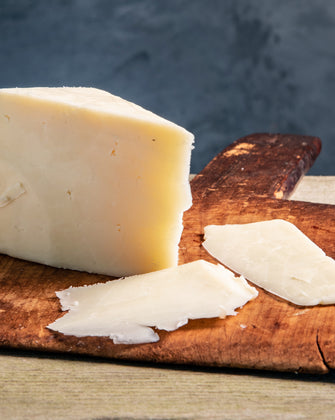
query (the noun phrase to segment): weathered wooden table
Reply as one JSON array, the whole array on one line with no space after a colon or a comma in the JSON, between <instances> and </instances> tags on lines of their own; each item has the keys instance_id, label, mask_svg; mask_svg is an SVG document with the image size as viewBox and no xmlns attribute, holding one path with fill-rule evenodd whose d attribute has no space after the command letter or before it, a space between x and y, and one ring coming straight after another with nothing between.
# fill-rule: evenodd
<instances>
[{"instance_id":1,"label":"weathered wooden table","mask_svg":"<svg viewBox=\"0 0 335 420\"><path fill-rule=\"evenodd\" d=\"M334 419L335 371L324 375L309 375L289 373L276 373L240 370L163 366L155 366L147 364L132 364L72 356L65 356L0 349L0 419L7 419L187 419L191 418L250 419L263 418L280 419ZM291 199L335 204L335 177L305 177L298 186Z\"/></svg>"}]
</instances>

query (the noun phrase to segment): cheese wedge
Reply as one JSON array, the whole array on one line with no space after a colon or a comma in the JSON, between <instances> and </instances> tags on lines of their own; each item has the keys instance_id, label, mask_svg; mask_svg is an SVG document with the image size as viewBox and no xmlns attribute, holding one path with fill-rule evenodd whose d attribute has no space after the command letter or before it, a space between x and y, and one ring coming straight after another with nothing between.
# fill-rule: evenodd
<instances>
[{"instance_id":1,"label":"cheese wedge","mask_svg":"<svg viewBox=\"0 0 335 420\"><path fill-rule=\"evenodd\" d=\"M66 334L78 336L108 336L117 344L133 344L155 342L159 340L159 336L151 327L171 331L187 324L188 319L223 317L236 314L235 309L242 306L258 294L257 290L247 284L243 277L235 277L233 273L221 266L210 263L203 260L198 261L159 271L88 286L70 288L56 293L61 302L62 309L69 312L48 326L48 328Z\"/></svg>"},{"instance_id":2,"label":"cheese wedge","mask_svg":"<svg viewBox=\"0 0 335 420\"><path fill-rule=\"evenodd\" d=\"M146 272L177 265L178 245L182 230L182 214L191 204L191 193L188 179L193 135L182 128L140 107L104 91L91 88L24 88L0 89L0 252L13 256L54 266L119 276Z\"/></svg>"},{"instance_id":3,"label":"cheese wedge","mask_svg":"<svg viewBox=\"0 0 335 420\"><path fill-rule=\"evenodd\" d=\"M205 240L203 245L207 251L219 261L236 272L241 274L255 284L276 295L298 305L309 306L320 304L335 304L335 261L329 257L314 243L294 225L284 220L276 219L274 220L245 224L213 226L205 226Z\"/></svg>"}]
</instances>

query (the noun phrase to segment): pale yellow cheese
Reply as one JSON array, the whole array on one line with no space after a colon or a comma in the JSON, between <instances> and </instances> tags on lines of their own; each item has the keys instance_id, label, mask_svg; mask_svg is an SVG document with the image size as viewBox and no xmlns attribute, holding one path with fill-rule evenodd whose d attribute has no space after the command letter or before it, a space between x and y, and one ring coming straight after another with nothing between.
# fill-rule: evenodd
<instances>
[{"instance_id":1,"label":"pale yellow cheese","mask_svg":"<svg viewBox=\"0 0 335 420\"><path fill-rule=\"evenodd\" d=\"M0 90L0 253L55 266L118 276L147 272L177 265L178 245L182 229L182 214L191 204L191 195L188 181L193 135L182 128L140 107L103 91L91 88L16 88Z\"/></svg>"},{"instance_id":2,"label":"pale yellow cheese","mask_svg":"<svg viewBox=\"0 0 335 420\"><path fill-rule=\"evenodd\" d=\"M280 219L244 224L223 225L219 226L212 225L205 227L205 240L203 245L207 251L219 261L236 272L241 274L255 284L295 304L308 306L320 304L335 304L335 261L329 257L314 243L295 226L291 223Z\"/></svg>"},{"instance_id":3,"label":"pale yellow cheese","mask_svg":"<svg viewBox=\"0 0 335 420\"><path fill-rule=\"evenodd\" d=\"M257 290L247 284L243 277L235 277L233 273L222 266L209 263L203 260L198 261L159 271L88 286L70 288L57 293L62 305L62 309L69 312L48 326L48 328L66 334L78 336L108 336L116 343L132 344L159 341L159 336L151 327L171 331L185 325L189 319L223 317L236 314L235 310L257 296Z\"/></svg>"}]
</instances>

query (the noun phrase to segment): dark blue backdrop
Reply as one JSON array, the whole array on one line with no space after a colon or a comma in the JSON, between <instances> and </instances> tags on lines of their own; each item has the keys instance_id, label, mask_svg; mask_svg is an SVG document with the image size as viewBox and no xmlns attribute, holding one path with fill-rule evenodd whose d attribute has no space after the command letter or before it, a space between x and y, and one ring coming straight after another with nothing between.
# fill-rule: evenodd
<instances>
[{"instance_id":1,"label":"dark blue backdrop","mask_svg":"<svg viewBox=\"0 0 335 420\"><path fill-rule=\"evenodd\" d=\"M334 106L335 82L335 2L330 0L144 0L0 0L0 87L27 86L92 86L102 88L135 102L187 128L196 135L196 143L192 163L192 172L198 172L213 156L238 137L258 131L287 132L320 136L323 141L323 152L310 173L335 175L335 121Z\"/></svg>"}]
</instances>

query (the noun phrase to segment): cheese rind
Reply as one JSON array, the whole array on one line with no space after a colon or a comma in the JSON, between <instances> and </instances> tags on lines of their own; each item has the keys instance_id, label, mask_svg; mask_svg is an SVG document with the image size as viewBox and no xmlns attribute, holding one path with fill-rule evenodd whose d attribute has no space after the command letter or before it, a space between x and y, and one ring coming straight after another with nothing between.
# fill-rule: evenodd
<instances>
[{"instance_id":1,"label":"cheese rind","mask_svg":"<svg viewBox=\"0 0 335 420\"><path fill-rule=\"evenodd\" d=\"M0 209L0 252L13 256L54 266L119 276L142 273L176 265L178 257L178 245L182 230L182 214L191 204L191 193L188 179L193 135L182 128L140 107L101 90L90 88L18 88L14 89L0 89L0 196L5 196L7 190L19 184L25 193L5 202Z\"/></svg>"},{"instance_id":2,"label":"cheese rind","mask_svg":"<svg viewBox=\"0 0 335 420\"><path fill-rule=\"evenodd\" d=\"M220 262L236 272L241 274L253 283L278 296L298 305L309 306L320 304L335 304L335 261L329 257L314 243L294 225L284 220L276 219L272 220L245 224L223 225L219 226L211 225L205 227L205 240L203 244L206 250Z\"/></svg>"},{"instance_id":3,"label":"cheese rind","mask_svg":"<svg viewBox=\"0 0 335 420\"><path fill-rule=\"evenodd\" d=\"M108 336L117 344L133 344L159 341L159 336L151 327L171 331L185 325L189 319L223 317L236 314L235 309L242 306L258 294L255 288L249 286L243 277L235 277L233 273L219 265L212 264L203 260L198 261L159 271L88 286L70 288L57 293L63 310L69 312L47 327L65 334L80 336Z\"/></svg>"}]
</instances>

